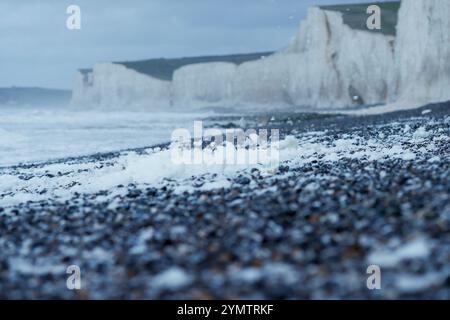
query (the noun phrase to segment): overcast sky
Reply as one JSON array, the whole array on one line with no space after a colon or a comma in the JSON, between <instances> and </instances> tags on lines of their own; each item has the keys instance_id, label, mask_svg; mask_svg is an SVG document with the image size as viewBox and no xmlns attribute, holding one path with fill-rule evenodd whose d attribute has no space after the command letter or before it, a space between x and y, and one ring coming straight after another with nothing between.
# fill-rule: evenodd
<instances>
[{"instance_id":1,"label":"overcast sky","mask_svg":"<svg viewBox=\"0 0 450 320\"><path fill-rule=\"evenodd\" d=\"M360 0L70 0L0 0L0 87L19 86L35 86L57 88L71 88L73 76L76 69L90 67L97 62L133 60L163 57L176 57L202 55L240 53L274 50L285 47L297 30L300 20L306 16L307 7L316 4L326 4L368 2ZM82 29L78 31L71 31L66 28L66 8L71 4L79 5L82 12Z\"/></svg>"}]
</instances>

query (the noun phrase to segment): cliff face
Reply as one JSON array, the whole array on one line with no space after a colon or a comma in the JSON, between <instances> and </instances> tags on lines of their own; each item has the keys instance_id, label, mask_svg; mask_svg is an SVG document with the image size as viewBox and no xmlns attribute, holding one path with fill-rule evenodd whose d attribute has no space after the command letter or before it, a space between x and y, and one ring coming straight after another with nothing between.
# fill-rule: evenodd
<instances>
[{"instance_id":1,"label":"cliff face","mask_svg":"<svg viewBox=\"0 0 450 320\"><path fill-rule=\"evenodd\" d=\"M301 23L299 31L287 48L275 54L240 64L229 62L214 62L193 64L181 67L174 72L172 81L162 81L115 64L96 65L92 73L78 75L74 92L74 102L104 106L115 105L145 104L150 107L163 106L197 107L214 105L229 106L244 106L266 105L273 108L279 106L299 106L313 108L343 108L352 106L382 104L399 100L424 104L437 101L450 100L450 13L450 2L446 0L403 0L399 14L397 37L392 36L396 32L365 32L363 26L353 28L343 18L345 14L334 8L311 8L305 21ZM384 6L398 8L398 4L391 3ZM365 18L364 6L358 6Z\"/></svg>"},{"instance_id":2,"label":"cliff face","mask_svg":"<svg viewBox=\"0 0 450 320\"><path fill-rule=\"evenodd\" d=\"M172 83L172 87L173 105L197 107L205 105L209 106L219 104L230 103L232 98L232 82L236 75L236 70L237 66L233 63L221 62L196 64L185 66L175 71Z\"/></svg>"},{"instance_id":3,"label":"cliff face","mask_svg":"<svg viewBox=\"0 0 450 320\"><path fill-rule=\"evenodd\" d=\"M298 34L287 49L259 60L244 63L235 68L230 64L200 64L184 67L175 72L173 84L174 105L187 105L200 106L204 104L217 104L241 106L267 105L273 107L294 105L318 108L338 108L363 104L374 104L386 102L388 89L391 83L394 66L394 37L379 33L375 34L353 29L344 23L340 12L312 8L309 12L307 20L302 23Z\"/></svg>"},{"instance_id":4,"label":"cliff face","mask_svg":"<svg viewBox=\"0 0 450 320\"><path fill-rule=\"evenodd\" d=\"M288 52L297 53L297 58L290 70L289 81L290 85L289 92L292 100L296 105L331 108L336 108L362 104L374 104L386 102L387 91L391 81L394 64L394 37L352 29L343 22L342 15L337 12L322 10L318 8L312 8L309 13L308 18L302 23L298 34L288 49Z\"/></svg>"},{"instance_id":5,"label":"cliff face","mask_svg":"<svg viewBox=\"0 0 450 320\"><path fill-rule=\"evenodd\" d=\"M319 8L311 8L308 17L301 25L299 32L288 48L278 53L259 60L245 63L238 67L233 81L232 98L226 101L232 101L234 105L269 105L273 107L291 105L319 108L339 108L355 105L384 103L387 99L388 89L391 85L394 68L394 36L377 33L371 33L351 28L343 22L341 13L334 11L323 10ZM197 77L192 73L191 78Z\"/></svg>"},{"instance_id":6,"label":"cliff face","mask_svg":"<svg viewBox=\"0 0 450 320\"><path fill-rule=\"evenodd\" d=\"M393 101L397 98L400 102L422 104L450 100L450 0L403 0L399 16L399 21L397 29L398 37L396 44L396 63L395 92L392 96Z\"/></svg>"},{"instance_id":7,"label":"cliff face","mask_svg":"<svg viewBox=\"0 0 450 320\"><path fill-rule=\"evenodd\" d=\"M233 81L233 101L235 105L245 106L264 105L269 105L274 108L293 104L289 95L289 68L295 63L295 59L294 55L287 53L278 53L259 60L245 63L239 66L237 69L236 75Z\"/></svg>"},{"instance_id":8,"label":"cliff face","mask_svg":"<svg viewBox=\"0 0 450 320\"><path fill-rule=\"evenodd\" d=\"M74 104L82 106L96 106L108 108L112 107L133 106L145 107L152 109L163 107L171 106L171 82L160 80L142 74L120 65L109 63L103 63L95 66L92 72L83 74L79 71L76 75L72 101Z\"/></svg>"}]
</instances>

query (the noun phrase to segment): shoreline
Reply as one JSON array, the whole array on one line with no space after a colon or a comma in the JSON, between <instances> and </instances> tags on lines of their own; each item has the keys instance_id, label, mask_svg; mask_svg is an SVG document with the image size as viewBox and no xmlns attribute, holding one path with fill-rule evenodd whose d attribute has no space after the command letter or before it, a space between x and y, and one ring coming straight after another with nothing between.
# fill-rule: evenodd
<instances>
[{"instance_id":1,"label":"shoreline","mask_svg":"<svg viewBox=\"0 0 450 320\"><path fill-rule=\"evenodd\" d=\"M326 129L329 124L333 124L337 121L345 126L346 119L359 118L365 118L365 122L369 124L372 121L376 121L381 118L389 119L392 118L406 118L416 116L421 116L423 111L430 110L441 113L445 111L447 102L438 102L419 107L414 107L397 110L393 110L391 106L386 112L380 113L370 113L371 108L356 110L339 110L319 112L309 112L303 111L299 113L292 111L275 110L246 114L241 118L245 118L250 121L254 119L277 117L281 116L287 119L298 116L307 118L312 117L312 119L307 119L307 127L301 128L295 125L291 125L285 121L277 125L267 123L263 124L253 120L255 126L251 127L257 129L264 127L268 130L282 126L287 131L291 131L294 127L299 131L305 131L317 128L320 130ZM28 163L20 163L13 165L0 166L0 170L5 170L25 168L42 167L48 165L69 162L88 162L97 161L103 159L110 159L116 157L125 152L135 152L140 153L150 148L167 148L171 142L165 142L152 145L134 148L128 148L114 151L67 157ZM227 121L233 123L228 119L236 118L234 122L235 128L239 128L238 121L241 117L233 114L229 115L220 115L207 117L201 120L206 122L209 128L218 122L223 121L222 126L217 126L220 130L223 126Z\"/></svg>"},{"instance_id":2,"label":"shoreline","mask_svg":"<svg viewBox=\"0 0 450 320\"><path fill-rule=\"evenodd\" d=\"M0 232L4 235L0 244L0 297L38 299L52 298L107 299L352 299L357 298L378 299L421 298L448 299L450 292L449 282L450 232L449 165L450 103L442 103L415 110L391 114L362 117L329 118L284 125L286 132L299 138L299 148L274 174L266 175L261 169L243 170L222 178L213 174L187 179L189 188L182 190L177 179L169 178L161 185L131 184L118 186L111 190L83 194L77 192L65 200L52 199L18 204L8 210L0 209ZM65 268L70 265L80 265L83 286L81 291L69 291L65 285ZM383 290L366 289L366 268L372 264L381 265ZM90 176L87 170L77 183ZM59 177L46 177L46 181L50 182Z\"/></svg>"}]
</instances>

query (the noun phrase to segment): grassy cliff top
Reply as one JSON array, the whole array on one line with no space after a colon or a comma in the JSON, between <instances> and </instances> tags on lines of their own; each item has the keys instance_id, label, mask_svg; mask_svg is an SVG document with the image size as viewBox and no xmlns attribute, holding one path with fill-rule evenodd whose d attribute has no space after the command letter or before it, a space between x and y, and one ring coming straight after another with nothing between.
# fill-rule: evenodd
<instances>
[{"instance_id":1,"label":"grassy cliff top","mask_svg":"<svg viewBox=\"0 0 450 320\"><path fill-rule=\"evenodd\" d=\"M375 2L359 4L341 5L336 5L320 6L320 8L324 10L342 12L344 23L354 29L362 30L372 32L380 32L389 35L396 35L396 28L398 17L398 13L400 6L400 1L393 1L391 2ZM373 4L377 5L381 8L382 30L369 30L366 25L367 19L369 16L367 13L368 6Z\"/></svg>"},{"instance_id":2,"label":"grassy cliff top","mask_svg":"<svg viewBox=\"0 0 450 320\"><path fill-rule=\"evenodd\" d=\"M170 81L172 80L174 71L179 68L188 65L200 63L215 62L227 62L234 63L238 65L250 61L257 60L264 56L272 54L272 52L263 52L259 53L241 54L225 55L190 57L167 59L162 58L137 61L115 62L114 63L123 65L138 72L151 76L158 79ZM91 72L91 69L84 69L80 72L86 73Z\"/></svg>"}]
</instances>

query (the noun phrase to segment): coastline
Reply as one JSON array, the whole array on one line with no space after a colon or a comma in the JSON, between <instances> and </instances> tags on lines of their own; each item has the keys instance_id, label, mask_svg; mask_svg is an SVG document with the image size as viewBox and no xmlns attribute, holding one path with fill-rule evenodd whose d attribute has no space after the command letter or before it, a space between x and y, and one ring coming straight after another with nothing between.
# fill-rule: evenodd
<instances>
[{"instance_id":1,"label":"coastline","mask_svg":"<svg viewBox=\"0 0 450 320\"><path fill-rule=\"evenodd\" d=\"M215 180L214 174L191 178L189 188L179 190L177 179L170 178L161 185L129 184L116 187L117 193L106 190L86 194L74 193L69 200L53 198L36 202L24 202L7 209L0 209L0 230L2 234L0 265L0 294L1 298L162 299L346 299L359 298L378 299L423 298L448 299L449 293L450 220L448 191L450 187L448 138L450 131L450 102L410 110L372 116L333 117L293 122L274 123L268 127L282 128L282 136L293 135L299 140L299 150L272 175L264 175L260 169L243 170L210 184L209 179ZM78 264L82 270L84 289L77 292L66 290L65 265ZM371 291L366 288L366 268L373 262L383 267L383 291ZM94 164L111 165L118 154L112 153L70 160ZM30 168L16 167L17 173ZM59 178L49 176L46 181Z\"/></svg>"}]
</instances>

